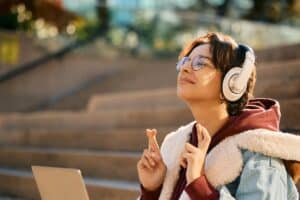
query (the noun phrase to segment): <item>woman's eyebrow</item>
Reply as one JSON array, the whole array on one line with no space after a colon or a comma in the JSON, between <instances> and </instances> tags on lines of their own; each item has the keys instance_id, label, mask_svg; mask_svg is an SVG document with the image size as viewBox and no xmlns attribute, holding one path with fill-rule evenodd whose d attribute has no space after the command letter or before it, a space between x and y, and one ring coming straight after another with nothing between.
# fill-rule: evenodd
<instances>
[{"instance_id":1,"label":"woman's eyebrow","mask_svg":"<svg viewBox=\"0 0 300 200\"><path fill-rule=\"evenodd\" d=\"M190 56L185 56L189 59L193 59L197 57L208 59L210 61L212 61L212 58L208 56L202 55L197 55L192 57Z\"/></svg>"},{"instance_id":2,"label":"woman's eyebrow","mask_svg":"<svg viewBox=\"0 0 300 200\"><path fill-rule=\"evenodd\" d=\"M212 58L211 57L202 55L197 55L201 58L204 58L210 60L211 62Z\"/></svg>"}]
</instances>

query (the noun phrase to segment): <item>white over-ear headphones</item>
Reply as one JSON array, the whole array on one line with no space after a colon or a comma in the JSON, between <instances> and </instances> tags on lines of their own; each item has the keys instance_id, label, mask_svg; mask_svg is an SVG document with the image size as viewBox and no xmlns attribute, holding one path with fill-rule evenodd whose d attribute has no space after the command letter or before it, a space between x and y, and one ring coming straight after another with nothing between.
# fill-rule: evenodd
<instances>
[{"instance_id":1,"label":"white over-ear headphones","mask_svg":"<svg viewBox=\"0 0 300 200\"><path fill-rule=\"evenodd\" d=\"M236 101L242 97L245 92L247 88L247 84L252 72L254 67L255 59L254 51L249 47L245 45L240 44L238 48L243 48L245 51L245 58L242 67L235 67L229 70L226 74L223 81L222 86L222 91L224 96L226 100L232 102Z\"/></svg>"}]
</instances>

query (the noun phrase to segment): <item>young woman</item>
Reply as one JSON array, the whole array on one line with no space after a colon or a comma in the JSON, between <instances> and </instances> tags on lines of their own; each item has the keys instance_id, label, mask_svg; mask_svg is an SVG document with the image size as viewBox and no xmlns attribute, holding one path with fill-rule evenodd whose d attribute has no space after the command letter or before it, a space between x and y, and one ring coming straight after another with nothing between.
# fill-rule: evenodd
<instances>
[{"instance_id":1,"label":"young woman","mask_svg":"<svg viewBox=\"0 0 300 200\"><path fill-rule=\"evenodd\" d=\"M228 199L251 200L298 200L299 196L294 182L299 178L299 172L296 161L300 161L300 140L298 136L279 132L280 113L278 101L263 98L257 99L252 97L256 76L254 51L245 45L239 45L230 37L220 33L210 33L202 37L198 37L184 48L179 56L180 60L177 65L178 74L177 83L177 96L185 102L191 111L195 120L189 124L182 127L166 136L160 149L156 139L157 130L147 130L149 148L144 150L143 154L137 165L142 194L139 198L143 200L187 200Z\"/></svg>"}]
</instances>

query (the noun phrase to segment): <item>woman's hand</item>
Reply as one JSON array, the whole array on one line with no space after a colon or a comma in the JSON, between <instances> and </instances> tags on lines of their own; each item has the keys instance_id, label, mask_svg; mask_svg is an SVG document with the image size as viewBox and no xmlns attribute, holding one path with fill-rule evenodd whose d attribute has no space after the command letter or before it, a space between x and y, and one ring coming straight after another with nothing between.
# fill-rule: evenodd
<instances>
[{"instance_id":1,"label":"woman's hand","mask_svg":"<svg viewBox=\"0 0 300 200\"><path fill-rule=\"evenodd\" d=\"M145 149L141 158L138 162L137 167L139 179L141 183L146 190L153 191L160 187L164 180L165 175L167 170L166 166L163 162L158 143L157 144L156 136L157 132L155 128L151 130L147 129L148 145L148 149Z\"/></svg>"},{"instance_id":2,"label":"woman's hand","mask_svg":"<svg viewBox=\"0 0 300 200\"><path fill-rule=\"evenodd\" d=\"M190 144L191 143L186 143L184 152L182 154L181 161L181 165L185 168L187 168L186 173L187 184L191 183L193 181L197 178L204 174L204 167L206 155L211 139L210 135L206 129L207 128L205 128L199 124L196 125L197 130L198 142L198 147L196 147Z\"/></svg>"}]
</instances>

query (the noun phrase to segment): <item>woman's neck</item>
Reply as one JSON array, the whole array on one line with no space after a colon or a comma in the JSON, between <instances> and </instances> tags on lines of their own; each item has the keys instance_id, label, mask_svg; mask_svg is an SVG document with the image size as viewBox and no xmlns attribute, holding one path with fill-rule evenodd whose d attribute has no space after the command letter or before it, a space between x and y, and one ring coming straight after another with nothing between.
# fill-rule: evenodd
<instances>
[{"instance_id":1,"label":"woman's neck","mask_svg":"<svg viewBox=\"0 0 300 200\"><path fill-rule=\"evenodd\" d=\"M221 104L219 102L207 101L203 101L205 102L200 102L192 103L188 104L195 120L207 129L211 136L212 137L216 134L219 129L222 128L229 118L229 116L226 109L226 105L225 103Z\"/></svg>"}]
</instances>

